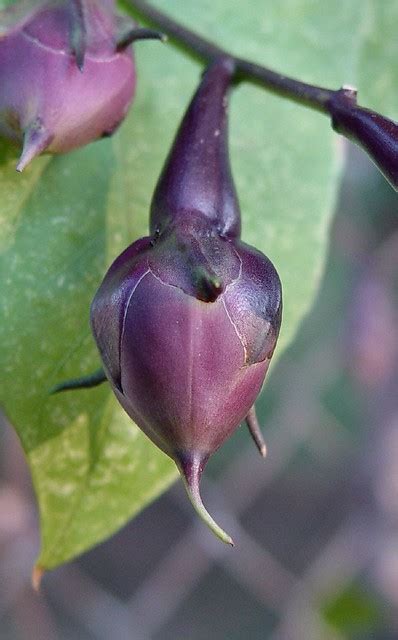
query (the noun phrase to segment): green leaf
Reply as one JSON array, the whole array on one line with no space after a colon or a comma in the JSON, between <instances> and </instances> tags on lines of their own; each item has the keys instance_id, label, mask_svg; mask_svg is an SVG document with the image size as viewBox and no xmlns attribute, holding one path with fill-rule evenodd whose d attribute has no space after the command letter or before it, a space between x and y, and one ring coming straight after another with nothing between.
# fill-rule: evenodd
<instances>
[{"instance_id":1,"label":"green leaf","mask_svg":"<svg viewBox=\"0 0 398 640\"><path fill-rule=\"evenodd\" d=\"M157 450L123 413L107 386L49 397L48 390L59 381L91 372L100 365L88 324L89 305L107 267L126 245L145 233L152 191L176 128L201 72L199 66L172 48L155 42L136 45L139 85L133 109L117 135L64 157L36 159L21 177L14 172L15 160L7 146L0 149L0 186L3 200L0 211L1 281L1 401L20 438L30 466L40 511L42 546L38 564L45 569L54 568L108 537L167 487L177 477L173 463ZM327 119L255 88L244 85L233 95L231 113L231 155L243 212L244 239L263 250L276 264L283 282L285 306L283 328L278 353L290 342L312 301L323 266L329 222L339 181L339 146ZM325 4L302 0L275 3L252 0L249 11L239 0L206 0L185 2L183 17L179 0L163 0L157 4L211 38L241 54L312 82L333 86L354 81L365 17L361 0Z\"/></svg>"}]
</instances>

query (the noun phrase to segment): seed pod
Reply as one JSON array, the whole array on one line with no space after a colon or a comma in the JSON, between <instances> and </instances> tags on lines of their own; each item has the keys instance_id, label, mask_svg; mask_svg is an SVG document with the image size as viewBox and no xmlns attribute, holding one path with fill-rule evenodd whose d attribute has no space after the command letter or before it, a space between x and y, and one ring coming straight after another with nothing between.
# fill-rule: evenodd
<instances>
[{"instance_id":1,"label":"seed pod","mask_svg":"<svg viewBox=\"0 0 398 640\"><path fill-rule=\"evenodd\" d=\"M222 540L232 543L231 539L207 513L200 498L199 483L203 469L209 457L233 432L245 418L262 453L265 449L255 416L254 403L262 385L278 336L281 318L281 286L276 270L264 255L240 240L240 212L229 166L227 142L228 93L235 67L229 58L220 58L207 70L183 120L155 191L151 212L151 235L136 242L117 258L109 270L92 303L91 314L92 329L103 361L105 372L118 399L126 411L153 442L176 462L193 505L203 519Z\"/></svg>"},{"instance_id":2,"label":"seed pod","mask_svg":"<svg viewBox=\"0 0 398 640\"><path fill-rule=\"evenodd\" d=\"M112 133L125 117L134 93L136 78L134 63L129 45L137 33L132 22L115 15L112 0L45 0L41 2L23 3L0 13L0 134L22 146L22 154L16 168L21 172L33 158L43 152L58 153L66 152Z\"/></svg>"}]
</instances>

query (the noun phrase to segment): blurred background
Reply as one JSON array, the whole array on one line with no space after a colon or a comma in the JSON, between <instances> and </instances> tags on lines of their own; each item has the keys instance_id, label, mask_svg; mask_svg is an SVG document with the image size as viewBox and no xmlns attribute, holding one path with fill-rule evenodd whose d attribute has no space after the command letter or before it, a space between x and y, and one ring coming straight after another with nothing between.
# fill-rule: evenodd
<instances>
[{"instance_id":1,"label":"blurred background","mask_svg":"<svg viewBox=\"0 0 398 640\"><path fill-rule=\"evenodd\" d=\"M334 640L355 639L390 640L398 638L398 198L361 152L346 144L347 166L330 233L330 248L318 296L292 347L275 364L258 407L269 455L262 461L243 426L209 463L203 482L203 498L211 514L234 536L236 548L227 548L211 535L195 515L179 483L112 538L74 562L44 576L40 595L30 587L30 574L39 546L37 514L28 472L18 440L6 421L0 432L0 640L217 640Z\"/></svg>"}]
</instances>

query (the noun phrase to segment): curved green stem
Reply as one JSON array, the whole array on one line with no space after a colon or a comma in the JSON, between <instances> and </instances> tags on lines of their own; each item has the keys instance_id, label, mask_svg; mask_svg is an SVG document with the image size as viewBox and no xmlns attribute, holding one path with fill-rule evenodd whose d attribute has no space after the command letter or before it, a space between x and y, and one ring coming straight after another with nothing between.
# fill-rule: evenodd
<instances>
[{"instance_id":1,"label":"curved green stem","mask_svg":"<svg viewBox=\"0 0 398 640\"><path fill-rule=\"evenodd\" d=\"M217 537L224 543L234 546L232 538L218 525L205 508L200 495L200 480L203 469L204 463L202 458L198 456L193 456L192 458L182 461L175 461L179 470L184 483L185 488L191 503L199 516L202 520Z\"/></svg>"}]
</instances>

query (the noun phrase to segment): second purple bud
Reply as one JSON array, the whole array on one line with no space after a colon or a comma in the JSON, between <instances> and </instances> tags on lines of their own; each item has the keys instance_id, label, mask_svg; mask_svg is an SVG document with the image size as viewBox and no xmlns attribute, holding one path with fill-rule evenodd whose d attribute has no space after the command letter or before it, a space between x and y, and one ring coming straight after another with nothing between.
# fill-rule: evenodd
<instances>
[{"instance_id":1,"label":"second purple bud","mask_svg":"<svg viewBox=\"0 0 398 640\"><path fill-rule=\"evenodd\" d=\"M16 170L21 171L40 153L64 153L104 136L111 135L126 116L134 95L136 80L136 71L130 44L137 39L161 36L148 30L140 29L126 17L116 14L113 0L37 0L30 2L19 2L0 13L1 36L0 41L0 134L23 148Z\"/></svg>"}]
</instances>

